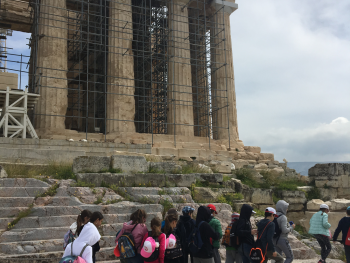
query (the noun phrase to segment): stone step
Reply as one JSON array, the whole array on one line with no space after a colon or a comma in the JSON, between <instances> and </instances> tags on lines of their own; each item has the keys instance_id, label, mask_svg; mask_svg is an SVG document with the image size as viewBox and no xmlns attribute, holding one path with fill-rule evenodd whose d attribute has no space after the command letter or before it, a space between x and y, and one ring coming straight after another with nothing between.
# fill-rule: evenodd
<instances>
[{"instance_id":1,"label":"stone step","mask_svg":"<svg viewBox=\"0 0 350 263\"><path fill-rule=\"evenodd\" d=\"M0 262L7 262L5 261L6 259L10 259L13 261L7 261L10 262L23 262L23 259L31 259L33 260L43 258L48 259L44 262L50 263L54 263L59 262L62 257L64 252L62 246L62 251L58 252L58 251L51 252L29 253L25 254L7 255L1 255L0 258ZM111 260L115 261L116 259L115 254L114 256L113 251L115 247L113 246L114 247L109 247L103 248L98 252L96 254L96 261L98 262L105 261L109 262ZM32 261L25 261L25 263L30 262ZM44 261L37 261L42 263Z\"/></svg>"},{"instance_id":2,"label":"stone step","mask_svg":"<svg viewBox=\"0 0 350 263\"><path fill-rule=\"evenodd\" d=\"M34 200L34 197L1 197L0 200L1 205L3 208L8 207L27 207L32 204L33 204Z\"/></svg>"},{"instance_id":3,"label":"stone step","mask_svg":"<svg viewBox=\"0 0 350 263\"><path fill-rule=\"evenodd\" d=\"M45 240L36 240L16 242L5 242L0 244L0 253L11 255L32 253L47 252L56 252L54 251L61 252L63 249L63 237L59 239ZM99 243L101 248L108 247L106 248L115 246L115 240L116 236L114 235L112 236L102 236Z\"/></svg>"},{"instance_id":4,"label":"stone step","mask_svg":"<svg viewBox=\"0 0 350 263\"><path fill-rule=\"evenodd\" d=\"M50 188L48 187L0 187L0 197L35 197L41 194L45 193L46 190Z\"/></svg>"},{"instance_id":5,"label":"stone step","mask_svg":"<svg viewBox=\"0 0 350 263\"><path fill-rule=\"evenodd\" d=\"M13 221L14 220L14 216L13 218L0 218L0 229L6 229L9 223Z\"/></svg>"},{"instance_id":6,"label":"stone step","mask_svg":"<svg viewBox=\"0 0 350 263\"><path fill-rule=\"evenodd\" d=\"M12 218L14 219L18 214L18 213L27 209L29 208L27 207L0 207L0 214L2 218Z\"/></svg>"},{"instance_id":7,"label":"stone step","mask_svg":"<svg viewBox=\"0 0 350 263\"><path fill-rule=\"evenodd\" d=\"M71 224L77 220L77 215L52 216L45 216L41 217L37 216L33 217L31 216L24 218L17 223L13 229L41 228L44 227L65 227L69 228ZM129 221L130 214L103 214L104 218L102 223L109 224L114 224L123 223ZM158 212L152 212L147 214L147 220L148 222L156 216L160 217L162 213ZM7 218L0 218L0 223L3 219L5 222ZM14 219L10 219L10 223L11 221Z\"/></svg>"},{"instance_id":8,"label":"stone step","mask_svg":"<svg viewBox=\"0 0 350 263\"><path fill-rule=\"evenodd\" d=\"M159 212L163 212L163 206L156 204L143 204L125 201L109 205L92 205L70 206L51 206L37 207L33 207L32 210L31 216L37 216L41 217L48 216L53 216L74 215L78 215L82 210L87 209L93 212L98 211L102 213L103 215L108 214L130 214L134 212L138 209L145 209L146 213ZM1 207L0 210L1 213Z\"/></svg>"},{"instance_id":9,"label":"stone step","mask_svg":"<svg viewBox=\"0 0 350 263\"><path fill-rule=\"evenodd\" d=\"M35 200L35 204L39 206L79 206L84 204L78 198L73 196L69 197L53 197L49 196L47 197L40 197Z\"/></svg>"},{"instance_id":10,"label":"stone step","mask_svg":"<svg viewBox=\"0 0 350 263\"><path fill-rule=\"evenodd\" d=\"M47 183L37 179L31 178L4 178L0 179L0 187L49 187L51 186Z\"/></svg>"}]
</instances>

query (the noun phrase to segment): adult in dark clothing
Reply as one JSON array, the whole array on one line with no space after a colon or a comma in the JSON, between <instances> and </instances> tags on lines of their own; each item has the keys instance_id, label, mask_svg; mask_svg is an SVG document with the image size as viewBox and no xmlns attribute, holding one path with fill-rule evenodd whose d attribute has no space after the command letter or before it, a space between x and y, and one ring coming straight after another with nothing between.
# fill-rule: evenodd
<instances>
[{"instance_id":1,"label":"adult in dark clothing","mask_svg":"<svg viewBox=\"0 0 350 263\"><path fill-rule=\"evenodd\" d=\"M347 234L350 228L350 206L349 206L346 211L346 217L344 217L340 220L337 228L334 233L333 237L333 241L334 243L337 239L340 232L342 232L342 242L344 246L347 263L350 263L350 246L346 245L345 244Z\"/></svg>"},{"instance_id":2,"label":"adult in dark clothing","mask_svg":"<svg viewBox=\"0 0 350 263\"><path fill-rule=\"evenodd\" d=\"M243 263L250 263L250 261L249 257L250 251L254 243L254 236L257 232L257 230L256 229L252 229L250 218L255 211L253 211L253 209L250 205L244 204L243 204L241 208L240 215L237 225L236 235L238 235L241 244L239 250L241 254Z\"/></svg>"},{"instance_id":3,"label":"adult in dark clothing","mask_svg":"<svg viewBox=\"0 0 350 263\"><path fill-rule=\"evenodd\" d=\"M195 209L189 206L185 206L182 210L183 215L181 216L177 224L177 232L180 238L183 251L183 263L188 263L188 256L190 255L191 261L191 263L193 263L193 255L191 255L189 250L188 249L188 245L187 241L190 235L195 227L196 222L193 218L192 220L193 213Z\"/></svg>"},{"instance_id":4,"label":"adult in dark clothing","mask_svg":"<svg viewBox=\"0 0 350 263\"><path fill-rule=\"evenodd\" d=\"M198 211L196 219L196 226L197 226L202 222L203 222L200 226L199 230L203 244L203 245L197 254L193 255L193 259L194 263L214 263L214 259L213 257L214 255L213 248L210 242L210 237L214 240L218 240L219 238L219 234L215 232L211 226L210 227L209 222L211 219L211 212L209 208L208 207L200 206L198 209Z\"/></svg>"},{"instance_id":5,"label":"adult in dark clothing","mask_svg":"<svg viewBox=\"0 0 350 263\"><path fill-rule=\"evenodd\" d=\"M275 247L273 243L273 238L275 231L275 225L273 221L276 214L276 210L274 208L268 207L265 211L265 219L260 220L258 224L257 223L258 231L258 237L261 241L263 252L264 254L265 252L265 259L263 263L267 263L268 259L272 259L275 260L275 263L283 263L284 261L283 257L278 253L276 252Z\"/></svg>"}]
</instances>

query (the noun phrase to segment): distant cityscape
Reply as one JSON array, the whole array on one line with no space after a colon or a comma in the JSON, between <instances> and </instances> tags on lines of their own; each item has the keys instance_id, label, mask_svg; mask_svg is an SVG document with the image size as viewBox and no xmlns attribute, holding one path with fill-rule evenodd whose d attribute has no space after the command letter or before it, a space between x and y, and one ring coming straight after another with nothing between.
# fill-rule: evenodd
<instances>
[{"instance_id":1,"label":"distant cityscape","mask_svg":"<svg viewBox=\"0 0 350 263\"><path fill-rule=\"evenodd\" d=\"M308 176L308 170L316 164L319 163L350 163L350 162L333 162L329 161L331 162L288 162L287 166L292 169L295 169L296 171L297 172L301 174L301 175Z\"/></svg>"}]
</instances>

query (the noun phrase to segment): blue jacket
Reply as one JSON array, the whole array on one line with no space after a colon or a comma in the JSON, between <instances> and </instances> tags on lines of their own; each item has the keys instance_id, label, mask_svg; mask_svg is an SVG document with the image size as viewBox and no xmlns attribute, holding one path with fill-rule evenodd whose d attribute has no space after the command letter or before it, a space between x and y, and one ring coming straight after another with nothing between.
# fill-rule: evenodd
<instances>
[{"instance_id":1,"label":"blue jacket","mask_svg":"<svg viewBox=\"0 0 350 263\"><path fill-rule=\"evenodd\" d=\"M320 234L326 236L330 236L329 229L331 226L330 222L329 224L328 221L328 214L321 211L318 211L318 212L314 214L310 220L310 228L308 233L311 234Z\"/></svg>"},{"instance_id":2,"label":"blue jacket","mask_svg":"<svg viewBox=\"0 0 350 263\"><path fill-rule=\"evenodd\" d=\"M338 226L334 233L333 237L333 241L336 241L340 232L341 230L342 232L342 241L343 245L345 243L345 239L349 230L350 226L350 217L343 217L339 222Z\"/></svg>"}]
</instances>

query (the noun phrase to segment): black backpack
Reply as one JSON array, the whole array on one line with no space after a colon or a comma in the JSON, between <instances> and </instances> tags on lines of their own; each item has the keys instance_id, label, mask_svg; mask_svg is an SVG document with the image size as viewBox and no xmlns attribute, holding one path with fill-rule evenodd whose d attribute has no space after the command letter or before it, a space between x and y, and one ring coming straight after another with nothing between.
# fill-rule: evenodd
<instances>
[{"instance_id":1,"label":"black backpack","mask_svg":"<svg viewBox=\"0 0 350 263\"><path fill-rule=\"evenodd\" d=\"M155 248L155 250L151 255L150 257L146 258L143 257L143 260L146 262L151 262L156 261L159 257L159 247L157 248ZM159 243L159 241L158 237L153 237L152 235L152 231L149 231L148 233L148 237L152 237L155 241Z\"/></svg>"},{"instance_id":2,"label":"black backpack","mask_svg":"<svg viewBox=\"0 0 350 263\"><path fill-rule=\"evenodd\" d=\"M176 243L175 248L170 249L166 249L165 252L165 260L171 260L183 256L182 248L181 243L179 238L176 234L176 230L175 232L174 230L172 234L175 236L176 240Z\"/></svg>"},{"instance_id":3,"label":"black backpack","mask_svg":"<svg viewBox=\"0 0 350 263\"><path fill-rule=\"evenodd\" d=\"M267 227L271 222L271 221L268 223L267 223L264 229L260 235L260 237L258 232L258 236L257 239L254 243L254 245L250 251L249 258L252 263L260 263L264 262L266 255L267 249L267 245L268 245L267 243L265 248L264 248L261 241L261 238L264 232Z\"/></svg>"},{"instance_id":4,"label":"black backpack","mask_svg":"<svg viewBox=\"0 0 350 263\"><path fill-rule=\"evenodd\" d=\"M273 238L277 238L277 242L276 240L277 243L282 232L277 221L277 218L280 216L276 216L278 217L275 217L273 221L275 225L275 230Z\"/></svg>"}]
</instances>

